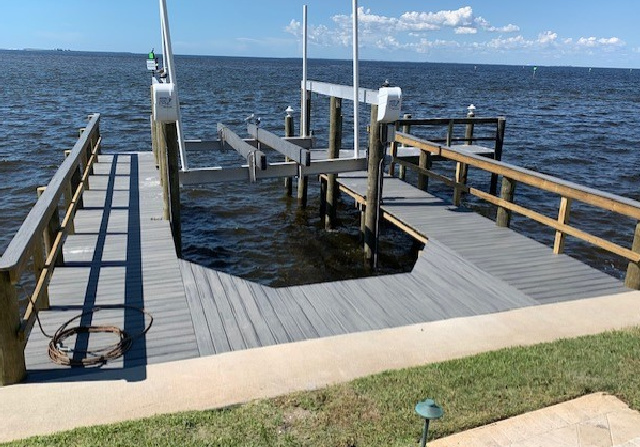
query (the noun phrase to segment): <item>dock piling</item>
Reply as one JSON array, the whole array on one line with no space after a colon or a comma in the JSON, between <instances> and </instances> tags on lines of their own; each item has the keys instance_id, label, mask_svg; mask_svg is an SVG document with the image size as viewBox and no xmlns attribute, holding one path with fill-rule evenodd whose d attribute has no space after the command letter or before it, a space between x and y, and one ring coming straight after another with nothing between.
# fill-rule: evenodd
<instances>
[{"instance_id":1,"label":"dock piling","mask_svg":"<svg viewBox=\"0 0 640 447\"><path fill-rule=\"evenodd\" d=\"M294 122L293 115L294 109L290 106L286 109L285 126L285 137L294 137ZM284 182L287 198L292 196L293 177L286 177ZM285 161L289 162L291 159L285 156Z\"/></svg>"},{"instance_id":2,"label":"dock piling","mask_svg":"<svg viewBox=\"0 0 640 447\"><path fill-rule=\"evenodd\" d=\"M516 186L516 181L505 176L503 178L501 193L501 199L512 204ZM500 227L504 227L508 228L510 225L512 211L500 206L497 208L496 225Z\"/></svg>"},{"instance_id":3,"label":"dock piling","mask_svg":"<svg viewBox=\"0 0 640 447\"><path fill-rule=\"evenodd\" d=\"M406 168L404 165L400 165L399 170L399 177L401 180L405 180L406 176ZM410 134L411 130L411 126L407 124L405 124L402 128L402 132L408 134ZM404 114L402 119L411 119L413 115L409 114ZM430 154L426 157L430 158ZM425 184L425 188L426 190L426 186Z\"/></svg>"},{"instance_id":4,"label":"dock piling","mask_svg":"<svg viewBox=\"0 0 640 447\"><path fill-rule=\"evenodd\" d=\"M505 117L499 117L497 122L495 143L494 150L494 160L501 161L502 157L503 148L505 131L506 121ZM490 186L490 194L495 195L497 191L497 187L498 175L493 173L491 177Z\"/></svg>"},{"instance_id":5,"label":"dock piling","mask_svg":"<svg viewBox=\"0 0 640 447\"><path fill-rule=\"evenodd\" d=\"M572 200L571 198L561 197L560 205L559 207L558 222L563 225L569 224L569 219ZM564 251L564 247L566 236L563 232L557 230L556 233L554 243L554 254L562 254Z\"/></svg>"},{"instance_id":6,"label":"dock piling","mask_svg":"<svg viewBox=\"0 0 640 447\"><path fill-rule=\"evenodd\" d=\"M182 248L181 239L180 194L178 159L178 137L177 124L173 122L164 125L166 131L164 131L167 155L167 174L170 204L169 202L170 222L177 256L181 259L181 252Z\"/></svg>"},{"instance_id":7,"label":"dock piling","mask_svg":"<svg viewBox=\"0 0 640 447\"><path fill-rule=\"evenodd\" d=\"M339 158L342 136L342 102L341 98L331 97L330 102L330 125L329 148L329 159ZM339 191L336 179L337 179L337 174L327 174L325 212L325 229L332 229L335 227L336 217L337 195Z\"/></svg>"},{"instance_id":8,"label":"dock piling","mask_svg":"<svg viewBox=\"0 0 640 447\"><path fill-rule=\"evenodd\" d=\"M381 131L380 126L377 120L378 110L378 105L374 104L371 107L371 119L369 140L368 163L368 175L365 214L364 249L365 263L372 268L374 263L374 258L377 252L377 242L379 195L380 168L381 162L383 155L383 145L381 141Z\"/></svg>"}]
</instances>

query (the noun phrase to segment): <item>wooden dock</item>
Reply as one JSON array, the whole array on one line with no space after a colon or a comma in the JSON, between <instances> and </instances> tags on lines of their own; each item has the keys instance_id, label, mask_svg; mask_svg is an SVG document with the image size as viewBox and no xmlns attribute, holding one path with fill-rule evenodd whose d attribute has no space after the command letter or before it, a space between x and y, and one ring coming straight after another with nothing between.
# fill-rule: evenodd
<instances>
[{"instance_id":1,"label":"wooden dock","mask_svg":"<svg viewBox=\"0 0 640 447\"><path fill-rule=\"evenodd\" d=\"M48 340L34 327L25 350L29 381L62 380L66 377L106 369L128 380L141 380L145 377L131 377L127 369L132 367L315 338L401 326L428 321L492 313L544 303L627 291L620 282L565 255L554 255L550 249L464 209L458 209L399 180L386 178L383 210L429 239L412 272L337 282L278 288L261 285L176 258L168 222L162 219L162 192L152 153L101 155L89 181L92 188L85 192L84 209L77 211L74 234L68 237L63 249L65 264L56 268L49 288L52 309L39 313L45 330L51 334L70 317L99 305L124 304L145 308L154 318L153 325L145 337L138 339L122 359L107 364L98 369L61 367L50 363L47 354ZM113 324L133 333L141 331L146 323L140 314L119 309L97 312L92 323ZM341 175L339 183L356 196L366 183L366 173ZM104 343L104 335L95 340ZM505 250L513 255L505 258Z\"/></svg>"}]
</instances>

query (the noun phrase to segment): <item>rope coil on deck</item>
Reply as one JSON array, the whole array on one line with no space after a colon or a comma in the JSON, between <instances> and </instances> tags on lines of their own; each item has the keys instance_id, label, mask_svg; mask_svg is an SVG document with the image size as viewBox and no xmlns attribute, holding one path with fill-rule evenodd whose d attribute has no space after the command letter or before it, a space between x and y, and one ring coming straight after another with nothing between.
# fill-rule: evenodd
<instances>
[{"instance_id":1,"label":"rope coil on deck","mask_svg":"<svg viewBox=\"0 0 640 447\"><path fill-rule=\"evenodd\" d=\"M51 338L48 350L49 357L54 363L65 366L96 366L121 357L130 349L135 339L142 337L149 331L153 322L153 317L143 309L125 305L115 305L98 307L78 315L64 323ZM117 327L104 325L90 326L74 326L69 328L70 324L84 316L91 315L104 309L121 309L137 311L150 319L144 330L132 336L125 331ZM92 333L116 334L119 338L118 342L101 348L81 350L65 348L63 342L73 336ZM68 353L79 354L81 358L77 359L75 355L70 357Z\"/></svg>"},{"instance_id":2,"label":"rope coil on deck","mask_svg":"<svg viewBox=\"0 0 640 447\"><path fill-rule=\"evenodd\" d=\"M23 286L23 291L36 310L35 315L40 330L43 335L51 340L48 347L49 358L55 363L64 366L78 367L97 366L122 357L132 346L135 340L145 335L150 329L154 320L153 316L142 308L126 305L102 305L77 315L63 323L52 336L45 331L40 320L37 308ZM119 309L136 311L148 318L149 322L143 331L133 335L115 326L102 325L80 326L68 327L71 323L86 316L91 315L102 310L112 310ZM93 333L116 334L119 338L119 342L96 349L86 350L69 348L64 346L63 342L73 336ZM79 354L81 358L73 358L78 356L69 356L69 353Z\"/></svg>"}]
</instances>

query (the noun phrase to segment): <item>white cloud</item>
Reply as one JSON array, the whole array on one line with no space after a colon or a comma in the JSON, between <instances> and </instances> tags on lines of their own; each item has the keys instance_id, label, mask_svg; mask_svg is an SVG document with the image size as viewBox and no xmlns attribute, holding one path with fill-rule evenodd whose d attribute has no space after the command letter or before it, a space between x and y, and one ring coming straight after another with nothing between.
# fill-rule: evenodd
<instances>
[{"instance_id":1,"label":"white cloud","mask_svg":"<svg viewBox=\"0 0 640 447\"><path fill-rule=\"evenodd\" d=\"M554 32L550 31L541 32L538 36L537 42L541 44L546 45L551 44L557 40L558 36L558 34Z\"/></svg>"},{"instance_id":2,"label":"white cloud","mask_svg":"<svg viewBox=\"0 0 640 447\"><path fill-rule=\"evenodd\" d=\"M581 37L576 41L576 45L579 47L593 48L600 47L621 47L626 45L627 43L617 37L605 38L587 37L589 38Z\"/></svg>"},{"instance_id":3,"label":"white cloud","mask_svg":"<svg viewBox=\"0 0 640 447\"><path fill-rule=\"evenodd\" d=\"M456 27L454 30L455 34L475 34L478 32L477 28L469 26L463 26L459 27Z\"/></svg>"},{"instance_id":4,"label":"white cloud","mask_svg":"<svg viewBox=\"0 0 640 447\"><path fill-rule=\"evenodd\" d=\"M475 51L499 53L508 52L540 52L557 57L567 54L592 53L596 51L609 52L626 46L625 42L617 37L581 37L561 36L557 32L549 30L539 32L536 37L524 37L519 26L511 23L503 26L495 26L487 19L481 16L475 16L473 9L468 5L455 10L425 11L407 11L397 16L378 15L370 9L358 8L358 15L360 27L360 47L386 51L404 51L422 53L444 48L461 52L465 51L470 54ZM311 44L324 47L351 47L352 19L351 15L334 15L329 24L310 25L308 31L309 40ZM300 21L292 20L284 27L284 31L299 38L303 35ZM456 36L469 35L462 41L456 41ZM494 38L488 38L489 33L495 33L500 35ZM529 35L535 34L535 30L527 30ZM636 47L631 51L640 52Z\"/></svg>"},{"instance_id":5,"label":"white cloud","mask_svg":"<svg viewBox=\"0 0 640 447\"><path fill-rule=\"evenodd\" d=\"M480 16L474 19L474 23L485 31L489 32L504 33L512 33L520 31L520 27L513 24L509 24L505 26L499 27L492 26L489 21L484 18Z\"/></svg>"}]
</instances>

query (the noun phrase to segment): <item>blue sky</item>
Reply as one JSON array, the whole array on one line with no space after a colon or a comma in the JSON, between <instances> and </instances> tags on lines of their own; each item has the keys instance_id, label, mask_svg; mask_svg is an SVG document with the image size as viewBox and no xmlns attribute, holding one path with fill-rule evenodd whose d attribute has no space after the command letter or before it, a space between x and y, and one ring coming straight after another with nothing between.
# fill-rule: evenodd
<instances>
[{"instance_id":1,"label":"blue sky","mask_svg":"<svg viewBox=\"0 0 640 447\"><path fill-rule=\"evenodd\" d=\"M636 22L640 16L640 2L636 0L613 0L609 2L590 0L473 0L467 1L359 0L361 26L361 58L379 60L552 65L640 68L640 34ZM302 4L308 4L310 31L309 57L350 59L350 28L351 0L241 0L229 1L207 0L168 0L173 45L175 54L299 57L301 53L301 28ZM23 0L3 2L0 24L0 48L9 49L33 48L102 51L121 51L143 53L160 46L158 0L111 0L107 2L68 0Z\"/></svg>"}]
</instances>

